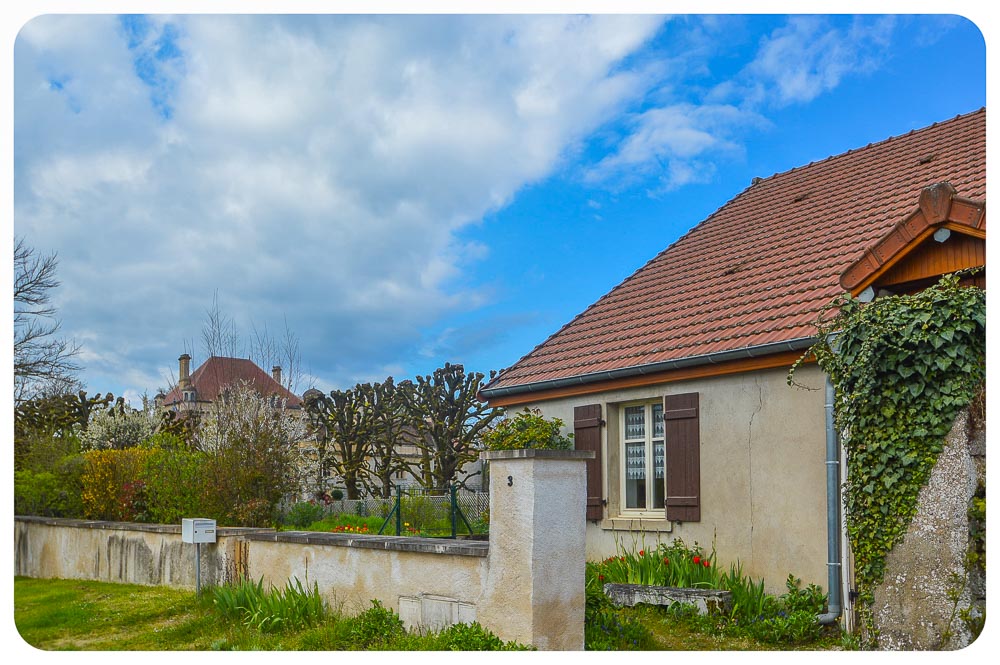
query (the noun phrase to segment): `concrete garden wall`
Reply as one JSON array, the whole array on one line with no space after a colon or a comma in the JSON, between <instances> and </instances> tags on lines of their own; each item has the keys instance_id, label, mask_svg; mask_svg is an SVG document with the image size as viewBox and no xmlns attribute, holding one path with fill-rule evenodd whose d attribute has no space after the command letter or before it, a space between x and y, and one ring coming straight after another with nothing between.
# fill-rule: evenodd
<instances>
[{"instance_id":1,"label":"concrete garden wall","mask_svg":"<svg viewBox=\"0 0 1000 665\"><path fill-rule=\"evenodd\" d=\"M281 587L294 577L311 586L315 582L328 601L350 613L366 609L374 599L397 612L408 627L441 627L452 623L477 621L503 639L534 645L540 649L583 650L584 605L585 461L591 452L530 450L483 453L490 460L494 486L490 497L491 541L459 540L221 528L215 544L201 544L201 584L208 587L245 576ZM181 525L156 525L16 516L14 526L15 575L42 578L61 578L196 588L195 545L181 542Z\"/></svg>"}]
</instances>

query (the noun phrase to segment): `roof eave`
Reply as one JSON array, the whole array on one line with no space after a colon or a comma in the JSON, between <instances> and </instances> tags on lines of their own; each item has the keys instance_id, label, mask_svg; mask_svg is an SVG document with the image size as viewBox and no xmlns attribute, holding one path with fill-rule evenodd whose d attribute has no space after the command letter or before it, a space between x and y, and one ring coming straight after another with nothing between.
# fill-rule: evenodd
<instances>
[{"instance_id":1,"label":"roof eave","mask_svg":"<svg viewBox=\"0 0 1000 665\"><path fill-rule=\"evenodd\" d=\"M574 386L692 367L758 357L786 351L798 351L808 349L816 341L816 337L804 337L790 340L747 347L634 366L553 379L512 386L493 388L485 388L480 391L480 397L485 400Z\"/></svg>"}]
</instances>

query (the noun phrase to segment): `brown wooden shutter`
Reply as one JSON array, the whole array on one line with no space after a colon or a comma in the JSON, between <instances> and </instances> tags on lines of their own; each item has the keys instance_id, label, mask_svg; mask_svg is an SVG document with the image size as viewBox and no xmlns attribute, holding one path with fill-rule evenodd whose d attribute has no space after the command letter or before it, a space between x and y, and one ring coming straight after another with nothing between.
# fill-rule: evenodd
<instances>
[{"instance_id":1,"label":"brown wooden shutter","mask_svg":"<svg viewBox=\"0 0 1000 665\"><path fill-rule=\"evenodd\" d=\"M601 520L603 516L602 465L601 444L601 404L574 407L574 433L575 449L580 450L590 450L595 452L595 458L586 461L587 487L586 520Z\"/></svg>"},{"instance_id":2,"label":"brown wooden shutter","mask_svg":"<svg viewBox=\"0 0 1000 665\"><path fill-rule=\"evenodd\" d=\"M665 446L665 510L667 519L677 521L700 521L700 470L699 397L698 393L665 396L663 409Z\"/></svg>"}]
</instances>

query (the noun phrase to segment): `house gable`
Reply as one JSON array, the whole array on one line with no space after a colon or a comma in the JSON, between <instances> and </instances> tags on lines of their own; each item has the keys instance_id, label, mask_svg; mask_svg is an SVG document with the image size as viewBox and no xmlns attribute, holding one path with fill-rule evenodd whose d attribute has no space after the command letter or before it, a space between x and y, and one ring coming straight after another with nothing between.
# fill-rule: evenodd
<instances>
[{"instance_id":1,"label":"house gable","mask_svg":"<svg viewBox=\"0 0 1000 665\"><path fill-rule=\"evenodd\" d=\"M957 196L955 188L945 182L925 188L921 193L918 208L873 245L841 275L840 282L842 287L856 296L871 287L873 292L878 290L907 291L941 275L966 269L986 266L985 250L986 224L985 203ZM985 284L985 275L981 274L975 278Z\"/></svg>"},{"instance_id":2,"label":"house gable","mask_svg":"<svg viewBox=\"0 0 1000 665\"><path fill-rule=\"evenodd\" d=\"M814 341L815 322L823 309L845 289L841 278L849 271L851 285L882 278L884 284L908 284L929 270L973 263L982 252L963 238L977 240L985 236L985 108L975 112L765 178L755 178L752 184L486 385L479 395L494 405L515 405L633 385L648 385L708 374L719 375L790 364ZM932 237L941 228L951 231L951 241L941 244ZM778 361L777 354L795 357Z\"/></svg>"}]
</instances>

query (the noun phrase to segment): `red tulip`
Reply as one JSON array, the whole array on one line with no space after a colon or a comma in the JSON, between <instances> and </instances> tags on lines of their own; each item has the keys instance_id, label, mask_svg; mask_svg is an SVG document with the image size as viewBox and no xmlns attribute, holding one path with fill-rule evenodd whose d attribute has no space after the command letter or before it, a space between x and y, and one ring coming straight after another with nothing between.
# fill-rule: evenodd
<instances>
[{"instance_id":1,"label":"red tulip","mask_svg":"<svg viewBox=\"0 0 1000 665\"><path fill-rule=\"evenodd\" d=\"M699 556L694 556L693 559L693 563L697 564L700 563L701 560Z\"/></svg>"},{"instance_id":2,"label":"red tulip","mask_svg":"<svg viewBox=\"0 0 1000 665\"><path fill-rule=\"evenodd\" d=\"M599 581L603 582L605 579L606 578L602 575L599 575Z\"/></svg>"},{"instance_id":3,"label":"red tulip","mask_svg":"<svg viewBox=\"0 0 1000 665\"><path fill-rule=\"evenodd\" d=\"M640 550L639 552L639 556L644 556L644 550Z\"/></svg>"},{"instance_id":4,"label":"red tulip","mask_svg":"<svg viewBox=\"0 0 1000 665\"><path fill-rule=\"evenodd\" d=\"M711 561L705 560L702 562L705 567L709 567L710 566L710 562Z\"/></svg>"},{"instance_id":5,"label":"red tulip","mask_svg":"<svg viewBox=\"0 0 1000 665\"><path fill-rule=\"evenodd\" d=\"M668 558L665 557L663 560L663 561L665 565L669 565L669 561Z\"/></svg>"}]
</instances>

